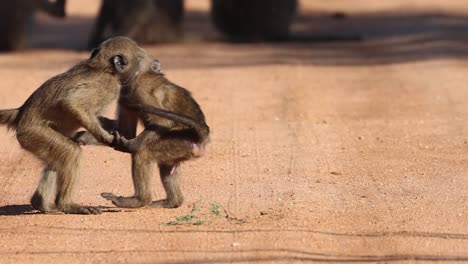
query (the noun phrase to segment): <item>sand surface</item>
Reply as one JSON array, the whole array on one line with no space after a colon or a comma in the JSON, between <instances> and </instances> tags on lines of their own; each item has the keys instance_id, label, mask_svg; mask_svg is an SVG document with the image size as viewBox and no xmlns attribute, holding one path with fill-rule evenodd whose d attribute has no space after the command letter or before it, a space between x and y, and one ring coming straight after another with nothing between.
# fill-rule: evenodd
<instances>
[{"instance_id":1,"label":"sand surface","mask_svg":"<svg viewBox=\"0 0 468 264\"><path fill-rule=\"evenodd\" d=\"M293 30L318 34L330 32L363 34L363 42L231 44L204 40L212 38L214 32L208 18L208 1L188 1L186 24L188 40L183 43L145 47L162 61L165 72L172 81L191 90L205 112L212 131L212 139L204 158L186 163L182 167L185 204L177 209L144 209L90 216L55 214L40 214L30 208L29 199L39 179L41 163L20 148L13 133L0 128L0 263L316 263L381 263L468 262L468 3L461 1L412 0L378 1L303 1L302 10ZM18 107L43 82L89 56L84 48L99 2L70 0L67 20L59 21L39 16L30 37L31 49L11 54L0 54L0 108ZM124 195L132 194L129 156L104 147L84 147L80 182L75 195L77 202L99 206L113 206L100 196L100 192L112 192ZM165 198L157 174L153 182L155 199ZM345 12L345 19L333 19L334 12ZM111 116L116 106L111 106L108 111Z\"/></svg>"}]
</instances>

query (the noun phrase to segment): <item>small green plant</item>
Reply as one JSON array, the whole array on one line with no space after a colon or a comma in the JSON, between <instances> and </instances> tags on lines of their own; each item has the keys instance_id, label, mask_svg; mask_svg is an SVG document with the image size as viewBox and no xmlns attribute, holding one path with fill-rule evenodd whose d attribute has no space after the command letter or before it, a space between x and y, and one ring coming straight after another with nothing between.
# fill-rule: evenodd
<instances>
[{"instance_id":1,"label":"small green plant","mask_svg":"<svg viewBox=\"0 0 468 264\"><path fill-rule=\"evenodd\" d=\"M221 206L213 202L210 202L210 212L217 216L219 218L223 217L222 216L221 210Z\"/></svg>"},{"instance_id":2,"label":"small green plant","mask_svg":"<svg viewBox=\"0 0 468 264\"><path fill-rule=\"evenodd\" d=\"M192 224L197 226L205 224L205 221L201 220L199 220L197 221L192 223Z\"/></svg>"},{"instance_id":3,"label":"small green plant","mask_svg":"<svg viewBox=\"0 0 468 264\"><path fill-rule=\"evenodd\" d=\"M215 202L211 201L207 204L209 205L204 207L201 199L192 204L192 208L189 214L186 215L176 216L174 220L166 222L161 225L167 226L188 225L200 226L203 225L211 224L214 218L224 218L237 224L242 224L246 222L245 220L236 218L229 215L226 209L225 209L220 205Z\"/></svg>"},{"instance_id":4,"label":"small green plant","mask_svg":"<svg viewBox=\"0 0 468 264\"><path fill-rule=\"evenodd\" d=\"M198 217L192 214L187 214L189 215L178 216L174 219L177 219L174 221L170 221L162 224L162 225L167 226L173 226L186 224L193 225L199 225L203 224L203 221L199 220L193 222L193 220Z\"/></svg>"},{"instance_id":5,"label":"small green plant","mask_svg":"<svg viewBox=\"0 0 468 264\"><path fill-rule=\"evenodd\" d=\"M180 222L184 222L189 223L195 218L196 218L196 216L192 214L187 214L189 215L180 216L176 217L176 220Z\"/></svg>"},{"instance_id":6,"label":"small green plant","mask_svg":"<svg viewBox=\"0 0 468 264\"><path fill-rule=\"evenodd\" d=\"M168 226L175 226L179 224L179 222L177 221L171 221L164 223L161 225Z\"/></svg>"},{"instance_id":7,"label":"small green plant","mask_svg":"<svg viewBox=\"0 0 468 264\"><path fill-rule=\"evenodd\" d=\"M191 213L192 214L199 212L202 210L202 206L200 205L202 201L200 200L202 199L198 200L192 204L192 208Z\"/></svg>"},{"instance_id":8,"label":"small green plant","mask_svg":"<svg viewBox=\"0 0 468 264\"><path fill-rule=\"evenodd\" d=\"M197 217L196 213L200 211L201 211L200 202L200 200L194 203L193 203L191 212L189 214L175 217L175 221L171 221L163 223L162 225L166 226L170 226L183 225L183 224L187 225L201 225L205 223L206 222L202 220L198 220L194 222L193 220L197 218Z\"/></svg>"}]
</instances>

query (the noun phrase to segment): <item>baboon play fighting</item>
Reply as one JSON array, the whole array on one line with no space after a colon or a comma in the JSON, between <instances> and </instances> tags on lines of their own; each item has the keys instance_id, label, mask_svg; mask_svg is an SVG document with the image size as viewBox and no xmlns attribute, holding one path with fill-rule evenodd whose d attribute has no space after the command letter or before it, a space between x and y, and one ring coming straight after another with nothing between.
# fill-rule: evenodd
<instances>
[{"instance_id":1,"label":"baboon play fighting","mask_svg":"<svg viewBox=\"0 0 468 264\"><path fill-rule=\"evenodd\" d=\"M135 195L131 197L123 197L108 193L102 193L103 197L111 201L117 206L134 208L143 206L175 208L181 205L183 201L180 185L178 166L183 161L201 156L208 140L209 130L203 113L189 91L170 82L160 71L160 63L130 39L125 37L116 37L102 43L98 48L93 51L90 58L76 65L66 72L49 79L31 95L20 108L0 110L0 123L16 131L16 136L20 145L44 162L45 166L41 179L31 201L32 207L43 212L58 211L76 214L98 214L102 211L96 207L73 204L72 197L75 183L79 175L80 144L101 144L110 146L120 151L132 153L132 173L135 190ZM167 194L167 199L152 202L151 185L153 161L158 163L161 179ZM118 120L113 120L98 116L105 106L119 96ZM135 138L138 120L144 124L145 130ZM83 132L75 133L81 127L87 130Z\"/></svg>"}]
</instances>

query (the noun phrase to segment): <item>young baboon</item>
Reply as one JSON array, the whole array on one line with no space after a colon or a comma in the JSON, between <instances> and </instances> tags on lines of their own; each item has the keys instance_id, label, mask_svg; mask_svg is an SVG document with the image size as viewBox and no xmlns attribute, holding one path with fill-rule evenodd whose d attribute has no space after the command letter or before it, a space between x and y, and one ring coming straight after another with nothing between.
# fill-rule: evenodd
<instances>
[{"instance_id":1,"label":"young baboon","mask_svg":"<svg viewBox=\"0 0 468 264\"><path fill-rule=\"evenodd\" d=\"M170 42L178 40L182 34L182 24L184 7L183 0L103 0L97 19L88 44L88 48L93 48L104 39L109 36L105 30L110 26L110 35L121 35L130 37L139 43L153 43Z\"/></svg>"},{"instance_id":2,"label":"young baboon","mask_svg":"<svg viewBox=\"0 0 468 264\"><path fill-rule=\"evenodd\" d=\"M16 109L0 110L0 123L5 124L16 130L16 137L21 146L44 162L45 166L42 177L31 201L33 207L43 212L58 210L65 213L82 214L100 214L100 209L89 206L84 206L73 203L72 198L75 183L79 175L78 170L80 155L80 146L69 138L78 128L83 127L99 141L107 145L111 145L115 137L101 127L97 116L103 109L107 105L118 97L121 85L132 82L140 73L146 70L154 59L144 50L137 46L135 42L125 37L117 37L104 42L92 53L90 58L78 64L67 71L48 80L31 95L22 106Z\"/></svg>"},{"instance_id":3,"label":"young baboon","mask_svg":"<svg viewBox=\"0 0 468 264\"><path fill-rule=\"evenodd\" d=\"M44 12L51 16L62 18L66 16L65 9L66 0L16 0L14 1L1 1L0 6L0 51L9 51L19 49L25 47L25 30L27 25L32 18L32 16L35 10L39 10Z\"/></svg>"},{"instance_id":4,"label":"young baboon","mask_svg":"<svg viewBox=\"0 0 468 264\"><path fill-rule=\"evenodd\" d=\"M155 66L152 70L139 75L135 81L123 88L119 101L119 118L116 125L118 131L126 137L134 139L128 140L119 137L116 149L122 151L132 153L132 174L135 193L132 197L117 196L111 193L103 193L102 196L120 207L135 208L144 206L174 208L179 207L183 202L183 197L180 187L180 175L178 167L181 162L202 156L209 137L209 128L205 122L205 117L197 102L193 98L189 91L170 82L162 73L158 72L159 67ZM152 202L151 181L153 166L152 161L157 161L159 168L160 177L167 195L166 199ZM142 121L145 128L137 137L133 138L136 132L136 118ZM93 141L84 137L77 140L84 144L88 144ZM104 123L111 124L109 119Z\"/></svg>"}]
</instances>

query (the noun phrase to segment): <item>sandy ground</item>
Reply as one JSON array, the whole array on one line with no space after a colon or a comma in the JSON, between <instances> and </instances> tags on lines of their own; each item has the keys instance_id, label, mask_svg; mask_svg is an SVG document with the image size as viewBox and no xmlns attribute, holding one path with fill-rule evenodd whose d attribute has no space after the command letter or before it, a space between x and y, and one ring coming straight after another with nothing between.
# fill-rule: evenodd
<instances>
[{"instance_id":1,"label":"sandy ground","mask_svg":"<svg viewBox=\"0 0 468 264\"><path fill-rule=\"evenodd\" d=\"M33 156L21 150L12 133L0 129L0 263L291 263L314 262L335 263L402 262L468 262L468 45L468 4L464 1L413 0L377 1L304 1L300 16L293 30L319 34L329 32L362 34L365 40L361 42L274 44L230 44L199 40L213 34L207 13L208 1L189 1L186 25L189 34L185 43L147 47L163 64L168 77L175 82L190 89L203 108L212 131L212 141L204 158L185 164L182 169L186 202L181 208L155 210L145 209L90 216L36 213L28 204L39 178L41 165ZM0 108L18 107L45 80L67 69L89 55L83 50L99 2L71 0L69 4L69 18L64 21L41 18L32 31L30 50L0 56ZM80 182L76 195L77 202L99 206L112 206L98 195L105 190L128 196L132 193L129 156L103 147L84 147ZM154 196L159 199L165 196L155 174ZM331 14L338 11L347 13L345 20L333 19Z\"/></svg>"}]
</instances>

